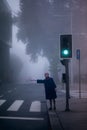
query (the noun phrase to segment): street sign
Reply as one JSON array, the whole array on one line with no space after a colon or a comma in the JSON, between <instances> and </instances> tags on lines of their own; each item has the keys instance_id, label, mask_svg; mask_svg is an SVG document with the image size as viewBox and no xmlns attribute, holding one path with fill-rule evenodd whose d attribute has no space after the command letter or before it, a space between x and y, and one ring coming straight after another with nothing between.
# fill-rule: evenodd
<instances>
[{"instance_id":1,"label":"street sign","mask_svg":"<svg viewBox=\"0 0 87 130\"><path fill-rule=\"evenodd\" d=\"M80 49L77 49L76 52L76 57L79 61L80 57Z\"/></svg>"}]
</instances>

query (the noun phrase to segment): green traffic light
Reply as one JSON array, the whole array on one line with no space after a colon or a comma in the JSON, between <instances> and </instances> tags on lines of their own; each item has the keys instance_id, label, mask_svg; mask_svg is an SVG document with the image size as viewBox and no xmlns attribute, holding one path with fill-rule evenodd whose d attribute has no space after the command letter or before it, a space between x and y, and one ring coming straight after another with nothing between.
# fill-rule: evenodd
<instances>
[{"instance_id":1,"label":"green traffic light","mask_svg":"<svg viewBox=\"0 0 87 130\"><path fill-rule=\"evenodd\" d=\"M62 51L62 55L68 56L69 54L69 50L65 49Z\"/></svg>"},{"instance_id":2,"label":"green traffic light","mask_svg":"<svg viewBox=\"0 0 87 130\"><path fill-rule=\"evenodd\" d=\"M60 35L60 57L63 58L67 59L68 58L72 58L72 35L70 33L69 35L65 34L66 35Z\"/></svg>"}]
</instances>

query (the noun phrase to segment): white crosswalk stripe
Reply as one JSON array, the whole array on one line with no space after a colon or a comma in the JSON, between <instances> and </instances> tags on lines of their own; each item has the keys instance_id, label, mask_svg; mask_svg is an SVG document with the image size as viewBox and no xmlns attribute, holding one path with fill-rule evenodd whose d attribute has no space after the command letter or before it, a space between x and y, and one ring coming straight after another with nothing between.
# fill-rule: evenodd
<instances>
[{"instance_id":1,"label":"white crosswalk stripe","mask_svg":"<svg viewBox=\"0 0 87 130\"><path fill-rule=\"evenodd\" d=\"M0 106L6 102L6 100L1 99L0 102Z\"/></svg>"},{"instance_id":2,"label":"white crosswalk stripe","mask_svg":"<svg viewBox=\"0 0 87 130\"><path fill-rule=\"evenodd\" d=\"M40 112L41 110L41 102L39 101L36 101L32 102L32 103L30 107L30 110L28 111L33 112Z\"/></svg>"},{"instance_id":3,"label":"white crosswalk stripe","mask_svg":"<svg viewBox=\"0 0 87 130\"><path fill-rule=\"evenodd\" d=\"M13 102L12 103L7 109L7 111L18 111L24 103L24 100L16 100ZM41 102L39 101L35 101L31 102L31 105L29 107L29 112L41 112ZM0 99L0 107L6 102L8 102L8 100Z\"/></svg>"},{"instance_id":4,"label":"white crosswalk stripe","mask_svg":"<svg viewBox=\"0 0 87 130\"><path fill-rule=\"evenodd\" d=\"M14 102L13 103L7 110L8 111L18 111L21 106L22 105L24 101L22 100L17 100Z\"/></svg>"}]
</instances>

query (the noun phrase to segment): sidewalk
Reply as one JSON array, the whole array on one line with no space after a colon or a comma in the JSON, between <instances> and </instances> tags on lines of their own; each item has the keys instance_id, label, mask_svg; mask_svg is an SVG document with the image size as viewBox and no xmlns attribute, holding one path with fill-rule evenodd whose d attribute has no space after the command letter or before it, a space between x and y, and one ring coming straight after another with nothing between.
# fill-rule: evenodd
<instances>
[{"instance_id":1,"label":"sidewalk","mask_svg":"<svg viewBox=\"0 0 87 130\"><path fill-rule=\"evenodd\" d=\"M69 99L69 106L70 110L69 112L65 112L66 103L65 98L61 98L57 99L57 110L55 111L51 110L53 111L49 111L50 122L51 124L52 130L87 130L87 99L85 98L82 99L74 98ZM47 105L48 107L48 102Z\"/></svg>"}]
</instances>

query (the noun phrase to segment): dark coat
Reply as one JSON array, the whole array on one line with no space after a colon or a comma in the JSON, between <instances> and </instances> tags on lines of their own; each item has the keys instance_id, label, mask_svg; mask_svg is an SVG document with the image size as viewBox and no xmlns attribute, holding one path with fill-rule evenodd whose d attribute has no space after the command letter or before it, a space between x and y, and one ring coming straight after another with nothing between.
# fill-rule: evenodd
<instances>
[{"instance_id":1,"label":"dark coat","mask_svg":"<svg viewBox=\"0 0 87 130\"><path fill-rule=\"evenodd\" d=\"M46 100L47 99L55 99L57 97L55 89L56 87L55 83L53 79L54 78L49 78L51 77L47 78L43 80L37 80L37 83L43 83L45 87Z\"/></svg>"}]
</instances>

